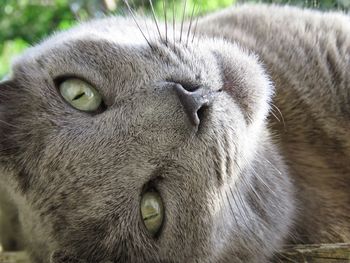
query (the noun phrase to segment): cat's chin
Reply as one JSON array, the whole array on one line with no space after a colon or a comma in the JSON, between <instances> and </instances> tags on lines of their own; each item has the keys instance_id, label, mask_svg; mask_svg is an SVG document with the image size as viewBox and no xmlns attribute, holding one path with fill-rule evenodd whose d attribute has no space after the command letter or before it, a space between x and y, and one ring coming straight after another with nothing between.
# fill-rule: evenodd
<instances>
[{"instance_id":1,"label":"cat's chin","mask_svg":"<svg viewBox=\"0 0 350 263\"><path fill-rule=\"evenodd\" d=\"M59 250L57 250L53 252L50 257L50 262L48 263L79 263L83 262L84 263L88 261L84 260L83 260L76 256L70 254L70 253ZM98 263L109 263L108 261L104 261L102 262L95 262Z\"/></svg>"},{"instance_id":2,"label":"cat's chin","mask_svg":"<svg viewBox=\"0 0 350 263\"><path fill-rule=\"evenodd\" d=\"M234 254L235 262L243 263L246 262L268 262L271 257L289 237L290 231L296 217L296 200L294 187L289 177L287 168L283 161L278 153L280 151L271 142L270 135L263 132L258 146L255 150L256 154L250 162L243 168L219 187L218 192L218 203L220 203L220 212L214 213L217 217L213 224L215 227L213 230L213 246L215 253L216 262L232 262Z\"/></svg>"}]
</instances>

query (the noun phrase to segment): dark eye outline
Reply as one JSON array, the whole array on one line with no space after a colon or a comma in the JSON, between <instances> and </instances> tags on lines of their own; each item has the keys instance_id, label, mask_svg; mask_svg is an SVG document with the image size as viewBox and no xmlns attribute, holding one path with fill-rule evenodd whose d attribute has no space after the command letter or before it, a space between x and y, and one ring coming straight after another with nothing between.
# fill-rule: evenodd
<instances>
[{"instance_id":1,"label":"dark eye outline","mask_svg":"<svg viewBox=\"0 0 350 263\"><path fill-rule=\"evenodd\" d=\"M57 92L60 97L65 104L76 111L88 114L94 116L103 113L106 109L107 111L107 106L105 103L105 99L96 87L96 85L90 84L92 83L88 81L83 77L72 75L62 75L64 76L55 77L53 81ZM99 92L102 98L102 101L100 105L96 110L92 111L86 111L78 109L72 106L62 95L60 91L60 85L64 82L71 79L77 79L86 83L91 86Z\"/></svg>"}]
</instances>

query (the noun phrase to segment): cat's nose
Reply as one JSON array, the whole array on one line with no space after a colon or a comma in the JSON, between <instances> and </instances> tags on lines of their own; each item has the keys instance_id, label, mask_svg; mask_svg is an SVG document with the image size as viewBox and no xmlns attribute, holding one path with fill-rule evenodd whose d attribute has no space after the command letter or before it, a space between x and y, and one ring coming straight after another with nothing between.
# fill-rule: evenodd
<instances>
[{"instance_id":1,"label":"cat's nose","mask_svg":"<svg viewBox=\"0 0 350 263\"><path fill-rule=\"evenodd\" d=\"M175 88L176 93L191 124L197 128L201 121L203 112L209 105L213 98L213 92L209 90L202 88L198 88L193 90L189 90L185 89L182 85L176 83Z\"/></svg>"}]
</instances>

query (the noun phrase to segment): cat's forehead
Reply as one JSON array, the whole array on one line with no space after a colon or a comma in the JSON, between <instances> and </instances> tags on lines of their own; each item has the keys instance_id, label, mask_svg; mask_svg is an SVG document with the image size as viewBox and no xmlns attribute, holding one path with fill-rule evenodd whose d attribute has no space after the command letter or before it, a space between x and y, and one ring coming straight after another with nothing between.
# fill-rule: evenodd
<instances>
[{"instance_id":1,"label":"cat's forehead","mask_svg":"<svg viewBox=\"0 0 350 263\"><path fill-rule=\"evenodd\" d=\"M136 23L131 18L117 17L109 17L109 18L94 20L82 23L68 30L54 33L53 35L38 45L29 49L26 53L26 57L34 58L46 52L49 52L53 49L65 44L71 43L78 40L85 41L94 41L98 40L112 43L120 45L133 46L138 47L143 46L147 43ZM148 20L147 23L151 23Z\"/></svg>"},{"instance_id":2,"label":"cat's forehead","mask_svg":"<svg viewBox=\"0 0 350 263\"><path fill-rule=\"evenodd\" d=\"M37 62L43 63L47 60L51 60L52 64L46 66L54 65L55 59L57 62L65 60L68 64L70 59L78 60L77 56L86 57L101 57L112 58L117 55L122 58L130 57L130 60L137 61L139 55L135 58L132 56L145 48L147 43L143 37L141 31L136 27L134 22L126 18L116 18L113 17L104 19L86 22L76 26L69 30L56 33L52 36L41 43L29 49L16 59L14 61L13 66L14 70L24 64L29 64Z\"/></svg>"},{"instance_id":3,"label":"cat's forehead","mask_svg":"<svg viewBox=\"0 0 350 263\"><path fill-rule=\"evenodd\" d=\"M13 66L14 75L23 80L24 79L31 83L44 79L49 79L53 80L60 77L79 77L99 86L117 86L121 87L126 85L117 85L128 82L129 86L135 87L137 83L144 83L148 81L156 81L160 79L165 79L172 74L170 69L165 65L170 65L166 52L162 47L161 42L154 40L155 44L152 49L148 44L134 20L130 18L116 18L112 17L100 20L96 20L79 25L67 31L58 33L36 46L29 49L14 61ZM177 57L173 56L172 64L174 68L179 69L179 62Z\"/></svg>"},{"instance_id":4,"label":"cat's forehead","mask_svg":"<svg viewBox=\"0 0 350 263\"><path fill-rule=\"evenodd\" d=\"M200 45L188 45L180 41L164 41L164 35L160 36L154 22L149 20L134 20L130 18L111 17L105 19L92 21L83 23L69 30L58 33L36 46L29 49L14 61L13 68L14 78L18 79L26 86L39 91L46 87L48 82L53 87L53 81L70 77L79 78L88 82L97 88L105 97L128 96L132 92L146 89L167 81L182 83L191 83L195 85L213 86L217 85L219 75L215 70L215 59L205 46L206 41L201 41ZM207 65L212 65L211 69Z\"/></svg>"}]
</instances>

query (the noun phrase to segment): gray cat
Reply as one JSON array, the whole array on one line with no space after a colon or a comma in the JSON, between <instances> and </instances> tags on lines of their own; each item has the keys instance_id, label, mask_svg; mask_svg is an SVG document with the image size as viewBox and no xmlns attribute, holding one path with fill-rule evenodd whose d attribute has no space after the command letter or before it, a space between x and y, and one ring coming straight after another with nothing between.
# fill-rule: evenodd
<instances>
[{"instance_id":1,"label":"gray cat","mask_svg":"<svg viewBox=\"0 0 350 263\"><path fill-rule=\"evenodd\" d=\"M271 262L284 245L289 243L350 242L350 77L348 73L350 54L350 22L347 16L337 13L325 13L288 7L245 5L218 12L182 26L176 24L174 33L169 25L168 31L149 20L117 17L88 22L54 36L27 51L14 62L12 75L9 80L0 84L0 170L1 242L6 249L21 248L23 239L34 263L85 262L221 262Z\"/></svg>"}]
</instances>

